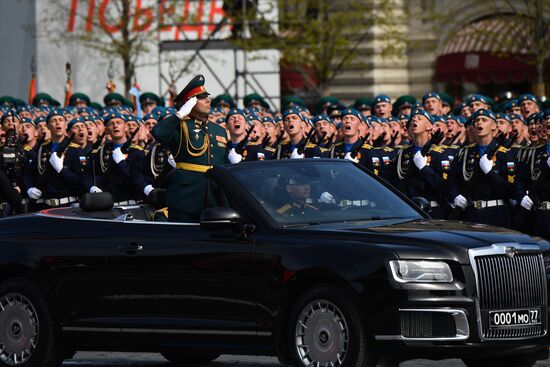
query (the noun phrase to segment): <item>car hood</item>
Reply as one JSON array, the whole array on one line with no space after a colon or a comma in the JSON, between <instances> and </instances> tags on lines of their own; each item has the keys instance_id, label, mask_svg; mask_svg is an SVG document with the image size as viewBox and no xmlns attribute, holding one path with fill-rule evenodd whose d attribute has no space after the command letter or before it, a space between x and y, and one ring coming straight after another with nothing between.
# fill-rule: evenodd
<instances>
[{"instance_id":1,"label":"car hood","mask_svg":"<svg viewBox=\"0 0 550 367\"><path fill-rule=\"evenodd\" d=\"M305 227L301 227L299 231L321 231L324 238L335 237L372 246L390 249L400 258L427 259L445 259L454 260L464 264L469 264L468 250L472 248L486 247L498 243L511 243L532 244L540 246L542 251L548 251L548 242L536 239L522 233L508 229L480 224L451 221L422 219L409 221L396 220L327 224Z\"/></svg>"}]
</instances>

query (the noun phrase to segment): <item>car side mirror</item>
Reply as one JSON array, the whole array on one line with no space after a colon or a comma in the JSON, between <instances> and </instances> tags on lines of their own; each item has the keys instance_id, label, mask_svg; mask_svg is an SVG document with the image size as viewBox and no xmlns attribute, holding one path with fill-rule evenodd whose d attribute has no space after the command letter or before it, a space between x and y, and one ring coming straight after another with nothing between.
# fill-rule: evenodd
<instances>
[{"instance_id":1,"label":"car side mirror","mask_svg":"<svg viewBox=\"0 0 550 367\"><path fill-rule=\"evenodd\" d=\"M211 207L202 211L200 218L200 228L206 231L213 231L217 232L224 231L229 231L235 234L242 232L243 228L243 222L240 214L231 208L225 207Z\"/></svg>"},{"instance_id":2,"label":"car side mirror","mask_svg":"<svg viewBox=\"0 0 550 367\"><path fill-rule=\"evenodd\" d=\"M419 208L425 212L428 212L431 208L429 201L426 198L422 197L416 197L412 198L412 200Z\"/></svg>"}]
</instances>

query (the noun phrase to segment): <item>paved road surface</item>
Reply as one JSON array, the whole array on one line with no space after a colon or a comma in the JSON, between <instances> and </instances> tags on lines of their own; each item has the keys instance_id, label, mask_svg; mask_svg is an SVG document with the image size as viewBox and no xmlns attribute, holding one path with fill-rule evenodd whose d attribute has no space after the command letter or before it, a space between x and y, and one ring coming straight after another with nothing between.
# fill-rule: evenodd
<instances>
[{"instance_id":1,"label":"paved road surface","mask_svg":"<svg viewBox=\"0 0 550 367\"><path fill-rule=\"evenodd\" d=\"M75 355L74 359L66 360L63 365L65 367L75 366L92 367L122 367L126 366L147 367L169 367L170 363L165 360L160 354L150 353L122 353L100 352L80 352ZM281 367L276 358L270 357L256 357L234 356L224 355L213 362L202 366L207 367ZM401 363L399 367L466 367L460 360L452 359L448 360L440 361L414 360ZM539 361L535 367L550 367L550 360L548 361Z\"/></svg>"}]
</instances>

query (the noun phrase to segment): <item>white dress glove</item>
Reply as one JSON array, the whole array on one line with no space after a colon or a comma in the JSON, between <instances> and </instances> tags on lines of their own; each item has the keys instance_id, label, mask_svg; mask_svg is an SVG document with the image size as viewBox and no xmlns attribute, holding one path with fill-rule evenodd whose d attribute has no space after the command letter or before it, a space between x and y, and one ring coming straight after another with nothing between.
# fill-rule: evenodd
<instances>
[{"instance_id":1,"label":"white dress glove","mask_svg":"<svg viewBox=\"0 0 550 367\"><path fill-rule=\"evenodd\" d=\"M122 161L126 159L125 155L122 152L120 148L115 148L112 153L112 157L116 164L118 164Z\"/></svg>"},{"instance_id":2,"label":"white dress glove","mask_svg":"<svg viewBox=\"0 0 550 367\"><path fill-rule=\"evenodd\" d=\"M175 169L176 167L176 163L172 154L170 154L168 158L168 162L171 167Z\"/></svg>"},{"instance_id":3,"label":"white dress glove","mask_svg":"<svg viewBox=\"0 0 550 367\"><path fill-rule=\"evenodd\" d=\"M327 204L335 204L335 199L331 193L327 192L323 192L320 197L319 200L324 203Z\"/></svg>"},{"instance_id":4,"label":"white dress glove","mask_svg":"<svg viewBox=\"0 0 550 367\"><path fill-rule=\"evenodd\" d=\"M347 152L349 153L346 153L344 159L351 161L355 163L359 163L359 159L355 158L354 159L351 155L351 152Z\"/></svg>"},{"instance_id":5,"label":"white dress glove","mask_svg":"<svg viewBox=\"0 0 550 367\"><path fill-rule=\"evenodd\" d=\"M531 198L527 195L525 195L522 199L520 205L527 210L531 210L534 204Z\"/></svg>"},{"instance_id":6,"label":"white dress glove","mask_svg":"<svg viewBox=\"0 0 550 367\"><path fill-rule=\"evenodd\" d=\"M27 190L27 193L30 198L36 200L41 198L42 194L41 190L40 190L35 187L32 187Z\"/></svg>"},{"instance_id":7,"label":"white dress glove","mask_svg":"<svg viewBox=\"0 0 550 367\"><path fill-rule=\"evenodd\" d=\"M415 153L413 157L413 161L418 170L422 170L427 164L428 160L428 157L422 155L421 151L419 151Z\"/></svg>"},{"instance_id":8,"label":"white dress glove","mask_svg":"<svg viewBox=\"0 0 550 367\"><path fill-rule=\"evenodd\" d=\"M454 200L454 203L455 207L459 207L463 209L464 209L467 207L468 203L467 199L463 196L461 195L457 195Z\"/></svg>"},{"instance_id":9,"label":"white dress glove","mask_svg":"<svg viewBox=\"0 0 550 367\"><path fill-rule=\"evenodd\" d=\"M233 164L238 163L242 161L242 155L238 154L235 149L236 148L231 148L228 154L228 160Z\"/></svg>"},{"instance_id":10,"label":"white dress glove","mask_svg":"<svg viewBox=\"0 0 550 367\"><path fill-rule=\"evenodd\" d=\"M479 163L480 167L485 174L487 174L492 170L493 166L493 161L488 159L487 155L485 153L480 159Z\"/></svg>"},{"instance_id":11,"label":"white dress glove","mask_svg":"<svg viewBox=\"0 0 550 367\"><path fill-rule=\"evenodd\" d=\"M176 115L180 120L184 118L189 115L193 108L196 104L197 102L197 98L195 97L191 97L176 113Z\"/></svg>"},{"instance_id":12,"label":"white dress glove","mask_svg":"<svg viewBox=\"0 0 550 367\"><path fill-rule=\"evenodd\" d=\"M547 160L547 164L550 169L550 155L549 158Z\"/></svg>"},{"instance_id":13,"label":"white dress glove","mask_svg":"<svg viewBox=\"0 0 550 367\"><path fill-rule=\"evenodd\" d=\"M302 159L306 156L304 154L300 154L299 155L297 147L296 149L295 147L291 154L290 159Z\"/></svg>"},{"instance_id":14,"label":"white dress glove","mask_svg":"<svg viewBox=\"0 0 550 367\"><path fill-rule=\"evenodd\" d=\"M99 193L104 192L101 189L96 186L92 186L89 191L91 193Z\"/></svg>"},{"instance_id":15,"label":"white dress glove","mask_svg":"<svg viewBox=\"0 0 550 367\"><path fill-rule=\"evenodd\" d=\"M56 153L53 153L50 155L49 162L54 169L57 173L60 173L63 168L64 158L64 156L60 157L58 157Z\"/></svg>"},{"instance_id":16,"label":"white dress glove","mask_svg":"<svg viewBox=\"0 0 550 367\"><path fill-rule=\"evenodd\" d=\"M144 194L147 196L149 195L152 190L153 192L154 187L151 185L147 185L143 190Z\"/></svg>"}]
</instances>

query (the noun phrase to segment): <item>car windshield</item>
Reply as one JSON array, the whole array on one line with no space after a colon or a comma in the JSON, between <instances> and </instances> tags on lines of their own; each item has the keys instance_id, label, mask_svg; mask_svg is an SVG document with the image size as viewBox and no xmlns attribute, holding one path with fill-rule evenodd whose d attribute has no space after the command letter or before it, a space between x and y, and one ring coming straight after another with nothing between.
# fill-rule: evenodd
<instances>
[{"instance_id":1,"label":"car windshield","mask_svg":"<svg viewBox=\"0 0 550 367\"><path fill-rule=\"evenodd\" d=\"M250 165L243 164L231 170L234 176L253 196L274 220L282 226L352 221L369 221L391 219L417 219L422 217L419 212L366 172L351 164L339 162L304 160L299 162L294 161L287 164L267 165L258 164Z\"/></svg>"}]
</instances>

